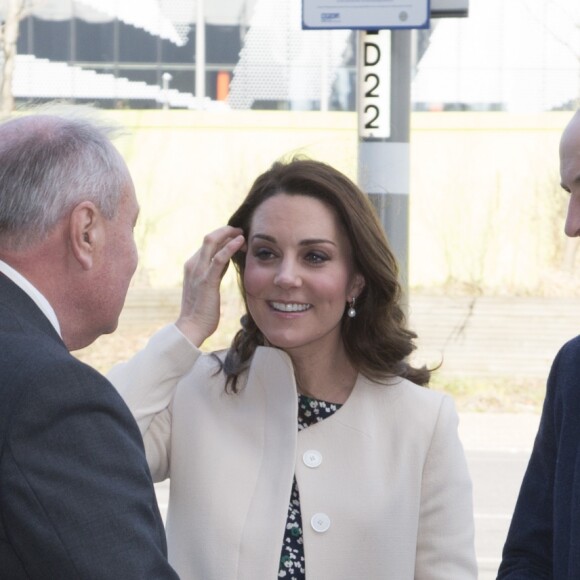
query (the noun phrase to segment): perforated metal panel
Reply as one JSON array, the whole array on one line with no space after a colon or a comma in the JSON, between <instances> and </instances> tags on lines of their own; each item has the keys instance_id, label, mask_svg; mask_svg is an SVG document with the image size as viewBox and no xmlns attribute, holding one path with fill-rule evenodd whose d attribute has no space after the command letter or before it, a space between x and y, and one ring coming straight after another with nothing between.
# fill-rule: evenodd
<instances>
[{"instance_id":1,"label":"perforated metal panel","mask_svg":"<svg viewBox=\"0 0 580 580\"><path fill-rule=\"evenodd\" d=\"M229 103L233 109L250 109L255 101L288 101L290 108L318 108L328 100L338 67L343 61L350 31L338 30L313 31L301 29L301 0L258 0L250 24L230 88Z\"/></svg>"},{"instance_id":2,"label":"perforated metal panel","mask_svg":"<svg viewBox=\"0 0 580 580\"><path fill-rule=\"evenodd\" d=\"M195 0L158 0L161 13L171 21L183 44L187 42L189 32L191 28L191 24L195 19Z\"/></svg>"}]
</instances>

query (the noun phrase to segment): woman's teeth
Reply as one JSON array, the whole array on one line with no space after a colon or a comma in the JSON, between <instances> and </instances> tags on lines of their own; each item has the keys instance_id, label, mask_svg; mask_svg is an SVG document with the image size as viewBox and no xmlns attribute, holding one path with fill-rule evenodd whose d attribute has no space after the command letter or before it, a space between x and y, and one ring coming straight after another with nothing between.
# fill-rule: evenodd
<instances>
[{"instance_id":1,"label":"woman's teeth","mask_svg":"<svg viewBox=\"0 0 580 580\"><path fill-rule=\"evenodd\" d=\"M272 302L271 306L276 310L284 312L301 312L307 310L312 306L309 304L285 303Z\"/></svg>"}]
</instances>

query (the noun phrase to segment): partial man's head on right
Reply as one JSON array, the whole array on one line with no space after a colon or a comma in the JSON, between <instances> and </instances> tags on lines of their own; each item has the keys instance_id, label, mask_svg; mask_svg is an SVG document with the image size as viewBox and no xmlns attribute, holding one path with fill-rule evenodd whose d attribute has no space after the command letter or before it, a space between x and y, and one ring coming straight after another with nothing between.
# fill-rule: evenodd
<instances>
[{"instance_id":1,"label":"partial man's head on right","mask_svg":"<svg viewBox=\"0 0 580 580\"><path fill-rule=\"evenodd\" d=\"M562 188L570 194L568 209L565 226L565 232L567 236L574 237L580 236L580 111L577 111L569 122L564 131L561 138L559 151L560 157L560 168L561 184Z\"/></svg>"}]
</instances>

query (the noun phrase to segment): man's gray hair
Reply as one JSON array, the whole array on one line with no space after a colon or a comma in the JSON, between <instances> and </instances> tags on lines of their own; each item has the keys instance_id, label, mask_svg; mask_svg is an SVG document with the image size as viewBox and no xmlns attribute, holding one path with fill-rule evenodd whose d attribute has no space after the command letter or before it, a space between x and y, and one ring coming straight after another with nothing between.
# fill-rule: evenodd
<instances>
[{"instance_id":1,"label":"man's gray hair","mask_svg":"<svg viewBox=\"0 0 580 580\"><path fill-rule=\"evenodd\" d=\"M104 122L89 108L50 106L40 108L0 123L0 246L17 249L42 240L63 217L82 201L92 201L108 220L115 216L123 191L130 179L126 164L110 140L120 133L119 127Z\"/></svg>"}]
</instances>

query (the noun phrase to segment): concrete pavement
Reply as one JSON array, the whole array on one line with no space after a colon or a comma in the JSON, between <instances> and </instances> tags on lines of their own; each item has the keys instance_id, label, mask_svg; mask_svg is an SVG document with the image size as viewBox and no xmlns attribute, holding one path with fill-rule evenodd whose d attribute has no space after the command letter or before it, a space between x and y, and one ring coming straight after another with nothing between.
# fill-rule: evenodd
<instances>
[{"instance_id":1,"label":"concrete pavement","mask_svg":"<svg viewBox=\"0 0 580 580\"><path fill-rule=\"evenodd\" d=\"M473 482L476 547L480 580L495 580L504 543L521 483L529 458L539 421L539 414L462 413L460 417L459 431L466 453L467 459Z\"/></svg>"}]
</instances>

